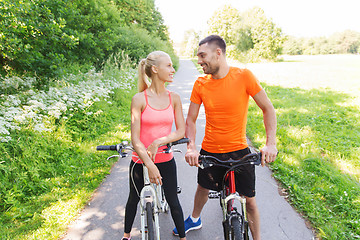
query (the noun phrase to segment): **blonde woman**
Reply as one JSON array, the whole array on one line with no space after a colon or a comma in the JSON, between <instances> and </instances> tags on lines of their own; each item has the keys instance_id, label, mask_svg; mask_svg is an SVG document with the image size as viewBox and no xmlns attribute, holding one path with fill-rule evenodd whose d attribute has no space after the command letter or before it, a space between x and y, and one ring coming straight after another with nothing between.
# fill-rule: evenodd
<instances>
[{"instance_id":1,"label":"blonde woman","mask_svg":"<svg viewBox=\"0 0 360 240\"><path fill-rule=\"evenodd\" d=\"M175 72L169 55L161 51L156 51L149 54L146 59L141 60L139 64L139 75L138 88L139 92L133 97L131 105L131 136L132 144L136 152L133 156L130 166L131 173L135 186L130 178L130 191L128 200L126 205L124 235L123 240L127 240L131 239L130 233L136 213L139 197L136 190L141 191L144 184L143 179L143 175L142 164L145 164L148 170L151 183L161 184L164 190L166 199L169 204L172 217L176 227L179 231L179 236L182 240L186 239L183 214L182 209L177 194L177 187L176 164L172 154L158 153L163 148L159 146L178 140L184 136L185 132L185 123L182 110L181 100L179 95L166 89L165 83L173 81L173 75ZM175 122L176 130L172 132L172 128L173 122Z\"/></svg>"}]
</instances>

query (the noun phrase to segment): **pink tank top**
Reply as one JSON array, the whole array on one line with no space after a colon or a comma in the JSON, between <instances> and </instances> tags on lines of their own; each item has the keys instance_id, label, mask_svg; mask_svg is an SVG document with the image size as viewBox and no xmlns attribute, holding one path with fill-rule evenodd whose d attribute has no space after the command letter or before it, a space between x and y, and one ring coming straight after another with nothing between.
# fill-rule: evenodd
<instances>
[{"instance_id":1,"label":"pink tank top","mask_svg":"<svg viewBox=\"0 0 360 240\"><path fill-rule=\"evenodd\" d=\"M151 107L148 102L147 93L145 89L144 93L146 101L146 105L145 108L141 114L140 131L140 141L145 145L146 149L155 139L169 135L171 133L172 127L174 120L174 110L172 106L171 96L169 91L168 91L170 103L165 109L156 109ZM173 153L158 153L155 158L155 163L158 163L170 161L173 157ZM132 161L139 163L143 163L139 158L135 151L133 152ZM159 148L159 152L160 152L167 147L165 146Z\"/></svg>"}]
</instances>

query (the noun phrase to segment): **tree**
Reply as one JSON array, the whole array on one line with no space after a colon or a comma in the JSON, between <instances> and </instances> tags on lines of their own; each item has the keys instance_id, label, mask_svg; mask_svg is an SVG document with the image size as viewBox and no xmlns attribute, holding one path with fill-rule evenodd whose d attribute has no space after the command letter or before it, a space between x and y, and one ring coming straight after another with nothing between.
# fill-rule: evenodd
<instances>
[{"instance_id":1,"label":"tree","mask_svg":"<svg viewBox=\"0 0 360 240\"><path fill-rule=\"evenodd\" d=\"M281 29L276 26L271 20L266 18L264 11L260 8L256 7L246 12L241 13L235 8L229 5L224 6L215 12L208 22L208 34L217 34L223 37L227 44L227 52L229 57L236 58L241 58L242 60L257 61L263 59L273 60L281 53L282 45L284 38Z\"/></svg>"},{"instance_id":2,"label":"tree","mask_svg":"<svg viewBox=\"0 0 360 240\"><path fill-rule=\"evenodd\" d=\"M348 30L345 31L340 33L336 33L334 34L330 37L330 41L333 43L335 50L336 53L350 53L354 54L360 52L360 33L354 31Z\"/></svg>"},{"instance_id":3,"label":"tree","mask_svg":"<svg viewBox=\"0 0 360 240\"><path fill-rule=\"evenodd\" d=\"M190 29L185 32L183 42L182 40L180 51L183 56L190 57L194 57L196 56L201 33L200 32L196 32L194 29Z\"/></svg>"},{"instance_id":4,"label":"tree","mask_svg":"<svg viewBox=\"0 0 360 240\"><path fill-rule=\"evenodd\" d=\"M271 20L267 18L264 12L261 8L256 7L248 11L247 11L241 15L241 22L237 25L236 34L237 38L235 44L239 51L246 54L249 60L254 61L265 59L274 60L280 54L282 49L282 45L285 39L280 28L277 27Z\"/></svg>"},{"instance_id":5,"label":"tree","mask_svg":"<svg viewBox=\"0 0 360 240\"><path fill-rule=\"evenodd\" d=\"M65 29L66 25L64 18L55 16L45 0L22 1L16 0L5 0L0 3L0 47L0 63L2 67L2 72L10 72L14 70L20 72L32 72L41 75L47 72L56 70L57 66L66 60L65 55L66 51L74 48L78 43L78 38L72 35L67 33ZM60 9L64 2L59 2Z\"/></svg>"},{"instance_id":6,"label":"tree","mask_svg":"<svg viewBox=\"0 0 360 240\"><path fill-rule=\"evenodd\" d=\"M162 16L155 7L154 0L36 0L0 0L0 75L16 75L37 76L42 79L55 77L67 72L75 72L81 69L86 71L89 67L94 66L100 71L104 62L113 54L125 50L125 54L129 54L135 62L146 55L150 49L166 50L172 57L173 63L177 61L169 39L167 29L163 24ZM124 41L133 44L129 40L139 35L148 41L136 46L142 48L136 50L127 45L123 45ZM40 81L38 85L44 85ZM143 55L134 55L138 53Z\"/></svg>"},{"instance_id":7,"label":"tree","mask_svg":"<svg viewBox=\"0 0 360 240\"><path fill-rule=\"evenodd\" d=\"M160 13L155 6L154 0L115 0L115 4L117 5L119 14L127 26L136 25L140 25L140 27L146 29L150 33L156 36L160 37L160 39L167 41L170 39L168 34L168 30L164 23L163 19Z\"/></svg>"},{"instance_id":8,"label":"tree","mask_svg":"<svg viewBox=\"0 0 360 240\"><path fill-rule=\"evenodd\" d=\"M296 38L292 36L287 36L285 42L284 40L283 48L283 52L284 54L293 55L301 55L303 51L301 40L301 39Z\"/></svg>"},{"instance_id":9,"label":"tree","mask_svg":"<svg viewBox=\"0 0 360 240\"><path fill-rule=\"evenodd\" d=\"M216 34L220 36L226 41L227 45L232 45L235 43L236 39L236 35L234 29L236 25L240 20L240 12L235 8L230 5L224 5L223 7L214 12L214 13L207 23L208 25L208 29L207 33L208 35L212 34Z\"/></svg>"}]
</instances>

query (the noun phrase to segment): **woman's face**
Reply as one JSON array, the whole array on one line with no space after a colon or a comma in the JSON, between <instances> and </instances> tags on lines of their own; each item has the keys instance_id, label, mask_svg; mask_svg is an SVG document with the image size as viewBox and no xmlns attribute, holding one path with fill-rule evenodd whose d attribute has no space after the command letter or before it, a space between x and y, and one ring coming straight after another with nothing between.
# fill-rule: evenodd
<instances>
[{"instance_id":1,"label":"woman's face","mask_svg":"<svg viewBox=\"0 0 360 240\"><path fill-rule=\"evenodd\" d=\"M157 72L156 72L159 79L166 82L172 82L173 80L173 76L175 72L175 70L173 67L172 62L169 56L161 56L158 60L158 64L155 68Z\"/></svg>"}]
</instances>

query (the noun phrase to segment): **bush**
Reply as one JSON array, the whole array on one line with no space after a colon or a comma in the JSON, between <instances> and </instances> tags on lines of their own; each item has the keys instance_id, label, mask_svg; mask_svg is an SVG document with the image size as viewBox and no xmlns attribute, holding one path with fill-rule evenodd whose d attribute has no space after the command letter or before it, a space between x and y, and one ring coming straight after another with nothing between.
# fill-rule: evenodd
<instances>
[{"instance_id":1,"label":"bush","mask_svg":"<svg viewBox=\"0 0 360 240\"><path fill-rule=\"evenodd\" d=\"M37 82L36 87L47 86L50 78L56 78L75 71L88 71L92 65L99 72L103 64L110 56L125 49L129 50L127 45L122 44L122 40L131 45L135 37L141 37L143 44L136 44L129 53L134 61L144 57L151 49L164 50L174 57L173 61L177 62L165 27L161 15L155 8L154 0L119 0L115 1L105 0L93 0L89 1L81 0L68 1L62 0L5 0L0 2L0 72L2 76L36 76ZM123 11L126 5L126 13Z\"/></svg>"},{"instance_id":2,"label":"bush","mask_svg":"<svg viewBox=\"0 0 360 240\"><path fill-rule=\"evenodd\" d=\"M63 233L64 229L81 208L108 172L113 162L104 161L104 154L93 154L93 147L107 141L120 141L129 137L130 113L130 102L136 88L136 70L127 68L128 63L122 62L123 70L114 65L107 64L104 72L91 71L86 74L71 75L51 86L48 91L34 89L30 86L24 86L25 92L11 95L1 95L6 99L0 103L0 134L1 138L0 149L2 156L0 163L0 226L0 231L5 239L56 239ZM22 82L17 80L12 83ZM53 219L55 215L57 220Z\"/></svg>"},{"instance_id":3,"label":"bush","mask_svg":"<svg viewBox=\"0 0 360 240\"><path fill-rule=\"evenodd\" d=\"M144 58L151 52L157 50L161 50L169 54L172 60L175 69L177 69L179 65L179 60L174 51L172 45L168 42L162 41L160 38L152 36L146 30L134 27L130 28L120 28L118 34L118 38L116 44L113 46L116 53L116 49L124 51L134 62L139 63L140 59Z\"/></svg>"}]
</instances>

